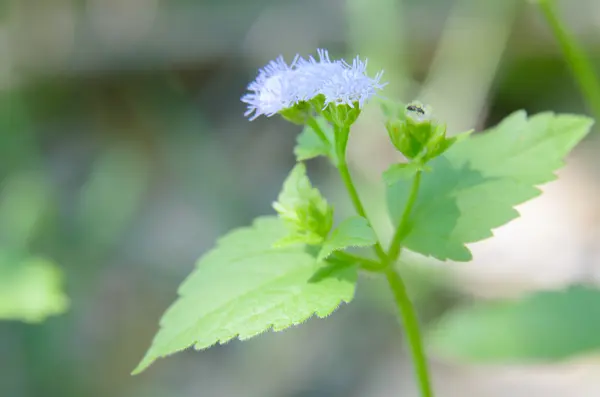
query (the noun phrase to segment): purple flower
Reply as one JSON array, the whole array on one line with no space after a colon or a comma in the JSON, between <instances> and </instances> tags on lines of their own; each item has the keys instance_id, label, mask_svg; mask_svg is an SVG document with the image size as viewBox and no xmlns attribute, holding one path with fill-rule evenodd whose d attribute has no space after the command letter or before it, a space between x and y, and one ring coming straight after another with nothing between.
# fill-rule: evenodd
<instances>
[{"instance_id":1,"label":"purple flower","mask_svg":"<svg viewBox=\"0 0 600 397\"><path fill-rule=\"evenodd\" d=\"M379 72L373 79L366 75L367 60L362 61L357 57L351 65L342 60L331 61L327 50L318 49L318 60L310 56L306 59L296 56L289 66L282 57L272 61L259 71L257 78L248 87L249 92L240 99L249 106L244 116L250 116L251 121L262 115L271 116L302 102L308 101L322 94L325 99L325 105L347 105L353 107L356 102L360 109L376 92L384 87L386 83L380 83L383 72Z\"/></svg>"},{"instance_id":2,"label":"purple flower","mask_svg":"<svg viewBox=\"0 0 600 397\"><path fill-rule=\"evenodd\" d=\"M367 60L363 62L357 56L351 65L341 60L342 69L335 73L333 73L324 81L320 91L325 97L325 105L332 103L336 105L344 104L353 107L356 101L360 109L363 107L366 101L375 95L377 90L382 89L387 83L380 83L384 71L381 71L373 78L366 76Z\"/></svg>"},{"instance_id":3,"label":"purple flower","mask_svg":"<svg viewBox=\"0 0 600 397\"><path fill-rule=\"evenodd\" d=\"M295 89L292 84L292 77L295 73L293 69L295 62L289 67L281 55L275 60L268 63L265 67L260 70L256 79L247 86L249 92L240 99L249 105L245 116L251 116L249 120L253 120L263 114L269 117L284 109L291 107L295 104L295 96L293 92Z\"/></svg>"}]
</instances>

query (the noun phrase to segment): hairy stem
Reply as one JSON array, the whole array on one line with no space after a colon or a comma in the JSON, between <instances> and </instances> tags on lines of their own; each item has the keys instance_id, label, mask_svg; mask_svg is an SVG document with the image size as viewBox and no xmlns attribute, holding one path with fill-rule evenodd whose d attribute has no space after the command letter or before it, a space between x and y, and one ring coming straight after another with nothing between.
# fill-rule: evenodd
<instances>
[{"instance_id":1,"label":"hairy stem","mask_svg":"<svg viewBox=\"0 0 600 397\"><path fill-rule=\"evenodd\" d=\"M402 215L401 220L395 232L387 254L388 262L385 273L389 285L392 290L405 330L408 342L410 346L412 360L417 378L421 397L432 397L433 395L428 368L422 341L418 320L415 309L407 293L403 280L394 267L395 262L397 261L401 251L402 242L409 230L409 219L418 195L421 179L422 171L417 171L413 179L410 193Z\"/></svg>"},{"instance_id":2,"label":"hairy stem","mask_svg":"<svg viewBox=\"0 0 600 397\"><path fill-rule=\"evenodd\" d=\"M421 171L418 171L415 176L410 194L400 224L395 233L387 255L378 241L373 247L380 261L380 263L346 253L336 253L346 259L355 261L360 264L363 269L384 273L392 291L405 329L421 397L433 397L430 379L417 317L415 309L407 293L403 280L393 267L399 255L402 241L408 230L408 220L415 203L420 185ZM335 127L335 148L338 159L338 170L358 215L364 218L370 223L351 177L346 160L346 149L349 132L348 128Z\"/></svg>"},{"instance_id":3,"label":"hairy stem","mask_svg":"<svg viewBox=\"0 0 600 397\"><path fill-rule=\"evenodd\" d=\"M407 339L410 346L412 359L418 382L421 397L433 397L433 393L430 380L427 362L422 341L418 319L413 305L407 293L405 285L401 277L391 265L386 269L385 274L389 285L393 293L406 334Z\"/></svg>"},{"instance_id":4,"label":"hairy stem","mask_svg":"<svg viewBox=\"0 0 600 397\"><path fill-rule=\"evenodd\" d=\"M398 258L400 254L402 242L409 230L409 218L415 203L418 193L420 185L422 171L418 170L414 177L408 200L401 218L401 220L395 232L387 255L391 263L394 263Z\"/></svg>"},{"instance_id":5,"label":"hairy stem","mask_svg":"<svg viewBox=\"0 0 600 397\"><path fill-rule=\"evenodd\" d=\"M383 266L381 262L364 257L357 255L352 254L344 251L338 251L333 253L333 256L347 261L352 262L359 264L362 269L373 272L380 272L383 270Z\"/></svg>"},{"instance_id":6,"label":"hairy stem","mask_svg":"<svg viewBox=\"0 0 600 397\"><path fill-rule=\"evenodd\" d=\"M338 160L338 171L349 195L352 203L358 215L366 219L370 226L371 224L359 196L354 184L347 165L346 156L346 149L349 133L349 129L336 127L335 131L336 139L336 149ZM383 263L387 263L387 256L380 243L378 241L374 246L374 251Z\"/></svg>"},{"instance_id":7,"label":"hairy stem","mask_svg":"<svg viewBox=\"0 0 600 397\"><path fill-rule=\"evenodd\" d=\"M559 17L554 0L538 0L539 7L560 46L568 65L575 80L583 94L588 105L596 119L600 120L600 83L592 65L586 55L584 51L578 44L573 36L566 28L563 22Z\"/></svg>"}]
</instances>

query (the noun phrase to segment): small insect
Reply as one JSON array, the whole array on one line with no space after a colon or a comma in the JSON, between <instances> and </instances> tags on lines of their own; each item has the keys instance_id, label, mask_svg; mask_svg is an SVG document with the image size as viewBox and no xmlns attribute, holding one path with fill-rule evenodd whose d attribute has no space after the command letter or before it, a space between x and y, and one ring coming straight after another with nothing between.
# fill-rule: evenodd
<instances>
[{"instance_id":1,"label":"small insect","mask_svg":"<svg viewBox=\"0 0 600 397\"><path fill-rule=\"evenodd\" d=\"M425 113L424 109L421 107L417 105L408 105L406 108L407 110L419 113L422 115L426 114Z\"/></svg>"}]
</instances>

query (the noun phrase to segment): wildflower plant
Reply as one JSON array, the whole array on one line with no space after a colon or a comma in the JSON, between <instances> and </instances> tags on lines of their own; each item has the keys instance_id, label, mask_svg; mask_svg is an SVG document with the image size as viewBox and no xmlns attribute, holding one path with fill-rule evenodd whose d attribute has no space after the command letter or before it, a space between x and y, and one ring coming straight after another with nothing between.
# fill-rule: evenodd
<instances>
[{"instance_id":1,"label":"wildflower plant","mask_svg":"<svg viewBox=\"0 0 600 397\"><path fill-rule=\"evenodd\" d=\"M303 127L294 151L298 163L290 172L274 205L275 214L258 218L249 226L234 230L219 240L217 246L199 260L195 269L179 289L179 297L163 316L159 330L149 350L133 373L139 373L157 359L190 347L202 349L237 338L244 340L271 329L278 331L303 322L313 315L328 317L341 303L353 300L358 272L370 272L386 278L395 299L408 339L422 397L432 395L423 344L416 314L396 265L404 249L442 261L468 261L472 258L467 244L492 237L492 230L519 216L514 207L541 194L536 186L553 180L566 155L590 131L592 119L576 115L545 113L529 116L523 111L515 112L488 131L476 134L471 131L449 137L444 123L436 119L431 108L417 101L405 104L380 99L390 142L406 160L392 165L382 176L387 189L387 205L394 232L389 247L384 247L370 222L348 168L346 154L352 127L363 109L386 85L381 71L371 78L367 73L367 62L355 57L352 63L331 59L327 51L319 49L317 58L296 56L289 65L281 57L265 65L242 98L249 118L280 116ZM320 156L327 157L339 173L356 213L334 225L334 209L311 183L304 162Z\"/></svg>"}]
</instances>

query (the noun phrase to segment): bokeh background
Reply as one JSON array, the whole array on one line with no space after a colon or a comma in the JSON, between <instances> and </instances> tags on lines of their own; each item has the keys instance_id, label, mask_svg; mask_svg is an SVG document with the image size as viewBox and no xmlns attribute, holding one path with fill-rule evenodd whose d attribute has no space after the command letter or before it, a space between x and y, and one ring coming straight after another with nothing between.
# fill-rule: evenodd
<instances>
[{"instance_id":1,"label":"bokeh background","mask_svg":"<svg viewBox=\"0 0 600 397\"><path fill-rule=\"evenodd\" d=\"M0 288L8 291L17 284L29 292L19 302L31 321L0 321L0 397L223 397L417 396L409 362L392 305L383 284L369 278L360 279L356 300L325 320L313 320L285 332L265 334L244 343L236 341L201 352L187 351L159 361L140 376L128 375L148 347L164 310L175 299L177 287L219 235L272 211L270 206L294 161L292 150L299 129L276 117L247 122L240 98L259 67L278 55L308 54L323 46L337 57L368 56L371 73L383 68L390 83L383 95L407 101L416 98L431 104L440 119L447 120L450 133L486 128L515 110L589 113L537 8L521 0L219 0L3 0L0 9ZM435 272L412 270L407 276L421 316L426 326L461 301L516 296L529 291L600 279L600 176L595 153L600 152L600 143L594 133L575 150L559 180L544 187L545 195L518 208L523 216L496 231L496 238L472 245L473 263L436 266ZM432 369L438 396L600 396L600 360L590 355L554 365L473 366L431 354ZM376 104L367 108L351 135L350 162L362 194L381 234L389 233L378 174L397 158L388 141ZM600 2L593 0L559 1L562 16L597 65L600 52ZM350 210L335 174L323 160L310 163L311 176L341 211ZM8 293L0 292L0 311L9 312ZM15 281L10 273L27 266L29 276ZM38 323L40 306L45 313L58 313Z\"/></svg>"}]
</instances>

